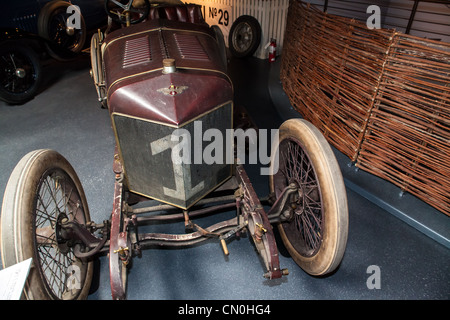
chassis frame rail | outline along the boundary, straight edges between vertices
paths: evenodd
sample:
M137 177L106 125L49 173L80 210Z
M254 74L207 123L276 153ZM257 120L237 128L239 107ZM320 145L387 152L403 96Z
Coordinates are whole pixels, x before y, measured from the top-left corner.
M123 178L121 165L116 160L113 167L116 174L113 208L111 219L97 225L91 222L84 226L73 223L60 223L58 234L62 241L76 240L76 256L83 259L87 259L101 253L108 253L110 262L110 274L111 290L113 299L126 299L126 279L127 267L133 256L141 256L142 250L154 247L177 247L190 246L211 239L219 240L225 255L229 254L226 244L227 240L234 236L240 236L241 232L248 231L265 267L264 277L270 279L276 279L288 274L287 269L280 269L279 255L275 238L272 227L272 223L277 223L289 218L290 204L298 189L295 185L289 185L282 194L273 204L267 215L260 201L266 201L258 197L243 166L239 164L235 166L235 175L230 179L235 179L233 188L224 190L233 194L202 199L194 208L201 208L161 214L155 212L177 209L171 205L159 204L143 208L133 208L124 200L129 197L123 185ZM174 221L183 219L185 223L185 234L150 233L138 233L139 226L158 221ZM194 223L191 218L198 217L203 215L231 209L236 207L236 216L204 228ZM103 230L101 238L94 236L94 232L99 229ZM137 216L145 213L153 213L148 216Z

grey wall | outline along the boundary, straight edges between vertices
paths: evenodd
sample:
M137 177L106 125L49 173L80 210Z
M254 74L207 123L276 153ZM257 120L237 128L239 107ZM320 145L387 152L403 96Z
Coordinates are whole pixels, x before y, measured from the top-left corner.
M415 1L409 0L328 0L327 12L329 13L356 19L365 22L370 15L366 13L367 7L374 4L379 6L381 10L381 23L383 28L395 29L405 33L412 11ZM450 0L445 3L435 3L429 0L423 0L419 2L409 34L420 37L444 41L450 43ZM325 0L302 0L316 5L319 9L324 10Z

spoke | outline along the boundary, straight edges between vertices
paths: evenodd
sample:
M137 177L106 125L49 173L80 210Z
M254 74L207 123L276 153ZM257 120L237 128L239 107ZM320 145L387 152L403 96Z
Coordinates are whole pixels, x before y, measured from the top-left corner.
M59 205L63 199L57 200L57 187L53 188L48 180L52 178L48 177L43 181L43 186L40 190L40 192L37 197L38 201L38 204L36 208L36 226L39 227L43 225L49 220L50 225L54 226L56 219L57 213L60 212Z
M117 11L110 11L111 13L117 15L120 19L122 16L122 15L119 11L115 12Z
M318 202L311 204L310 202L306 201L305 202L304 208L307 209L306 212L311 212L311 213L315 212L319 212L320 215L321 206L320 203L316 203Z
M56 245L56 241L54 229L50 226L46 226L48 227L38 228L36 230L36 237L37 243L39 246L48 245Z
M66 266L61 261L61 259L64 259L64 255L57 253L56 249L52 249L56 254L52 254L50 251L53 247L40 247L44 250L40 250L41 256L41 261L44 264L42 265L45 276L50 287L58 297L61 297L59 290L55 291L55 287L58 289L58 284L65 284L65 274Z
M42 268L48 280L49 276L47 276L47 270L50 274L51 275L55 275L55 270L58 270L59 260L56 259L56 255L50 251L54 251L56 254L56 249L52 247L47 247L41 246L39 252L41 257L41 261L44 262L44 263L46 267Z
M67 212L67 210L69 206L69 202L71 201L71 197L73 189L72 187L69 193L70 194L67 194L66 189L66 185L64 185L64 193L63 191L65 202L64 206L65 212L65 213L69 218L69 212Z
M58 202L55 197L56 195L56 190L53 189L50 185L49 179L50 179L54 180L49 176L44 181L46 186L47 186L49 193L50 191L51 200L50 198L49 203L52 199L55 205L55 209L57 208L59 209L57 205L58 203Z
M59 171L55 171L43 178L39 191L36 196L35 225L35 246L37 253L38 266L43 280L51 292L57 297L62 299L67 289L67 283L69 267L74 264L77 260L74 255L72 247L65 246L63 251L56 239L55 228L59 214L65 214L69 219L84 222L84 219L80 196L73 182L64 172ZM74 298L79 290L74 289L70 295L64 297L69 298Z
M293 224L293 229L289 227L290 237L294 240L296 238L301 240L297 245L297 250L303 254L309 256L315 253L321 244L322 238L323 209L320 194L320 188L313 165L308 155L300 144L293 140L285 140L280 148L280 172L282 179L277 179L280 183L276 186L277 190L281 190L294 181L299 186L299 196L297 202L297 209L295 210L294 219L288 223Z
M11 61L14 68L15 69L17 69L14 59L14 54L11 53L10 56Z
M51 202L47 202L45 197L44 197L40 194L38 194L38 199L40 202L42 207L44 208L46 214L47 213L48 215L47 210L48 212L47 208L49 207L50 203ZM45 203L46 202L48 203Z
M303 153L299 146L297 145L296 145L290 144L293 145L293 156L292 160L294 163L295 177L301 184L304 180L303 172L302 170L304 161L303 158Z
M317 221L313 215L311 216L315 219L313 223L310 219L311 215L305 214L304 214L300 216L301 224L303 226L302 230L304 240L306 245L308 249L312 249L313 250L317 247L319 235L317 233L314 222L318 222Z
M133 0L130 0L127 4L123 4L115 0L111 0L111 2L112 2L121 8L125 10L127 10L131 7L132 1Z
M292 147L290 143L288 146L288 150L286 151L287 167L287 178L289 179L293 178L293 165L294 167L293 160L291 155L292 151L291 153Z
M58 183L58 180L55 180L55 184L58 184L59 185L55 186L55 202L56 206L59 210L59 212L62 212L61 207L61 203L63 203L63 207L65 211L67 201L66 200L65 194L61 188L61 185L59 184ZM58 198L59 195L59 198L57 202L56 199Z
M50 215L45 211L40 210L42 209L36 208L37 212L39 212L40 213L36 215L37 218L44 219L41 223L40 219L38 223L38 221L36 221L36 226L42 226L46 222L50 222L50 224L54 224L56 222L56 218Z

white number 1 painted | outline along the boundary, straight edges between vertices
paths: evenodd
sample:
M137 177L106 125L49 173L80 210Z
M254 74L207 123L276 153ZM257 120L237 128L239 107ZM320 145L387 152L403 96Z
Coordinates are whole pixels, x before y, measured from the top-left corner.
M173 157L171 157L175 181L175 185L176 189L171 189L163 186L163 190L164 194L170 197L182 200L186 200L203 189L204 187L204 181L202 181L192 188L191 175L191 168L189 163L185 168L184 173L183 170L182 161L173 161ZM172 140L172 134L171 134L150 143L152 155L158 154L168 149L173 150L180 142Z

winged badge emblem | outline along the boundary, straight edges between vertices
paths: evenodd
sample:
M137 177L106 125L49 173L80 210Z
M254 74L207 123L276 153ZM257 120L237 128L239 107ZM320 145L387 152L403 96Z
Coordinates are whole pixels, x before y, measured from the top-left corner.
M172 96L183 93L184 89L185 90L189 88L186 86L176 86L172 84L168 87L159 89L157 91L164 94L165 95Z

